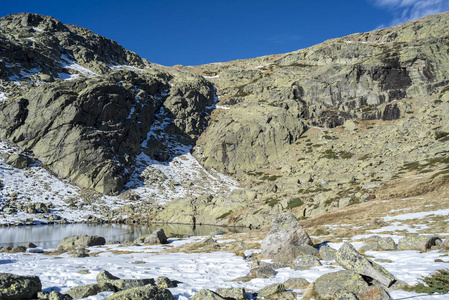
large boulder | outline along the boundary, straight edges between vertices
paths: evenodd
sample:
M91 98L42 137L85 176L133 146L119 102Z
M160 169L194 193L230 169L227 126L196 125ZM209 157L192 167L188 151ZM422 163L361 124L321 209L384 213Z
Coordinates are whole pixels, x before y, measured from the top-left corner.
M58 245L58 249L61 250L68 250L76 248L83 248L93 246L104 245L106 240L102 237L97 236L79 235L75 235L77 236L72 236L64 238Z
M286 213L277 217L274 221L268 234L261 243L262 254L268 258L272 258L280 262L286 262L291 263L298 254L296 248L299 246L307 245L312 246L314 245L308 234L300 224L294 215L290 213Z
M432 246L436 246L438 244L442 244L442 240L438 237L434 236L418 235L409 235L411 236L406 236L402 238L398 241L398 247L397 245L398 250L411 250L426 251L430 250Z
M344 268L364 276L370 278L381 286L386 288L392 285L396 279L391 273L381 266L368 259L357 251L350 243L345 242L336 253L336 261Z
M133 300L137 299L156 300L173 300L175 299L169 290L161 288L155 285L147 285L143 286L137 287L117 292L105 299L112 300Z
M9 157L6 161L7 164L9 164L14 167L21 169L28 167L28 165L34 162L35 161L31 158L25 155L21 154L14 154L10 156Z
M167 244L168 242L168 240L163 229L161 228L159 228L148 236L148 237L144 239L144 243L149 244Z
M23 276L6 273L0 273L0 300L19 300L34 299L37 297L37 293L42 290L42 285L39 277L35 276Z

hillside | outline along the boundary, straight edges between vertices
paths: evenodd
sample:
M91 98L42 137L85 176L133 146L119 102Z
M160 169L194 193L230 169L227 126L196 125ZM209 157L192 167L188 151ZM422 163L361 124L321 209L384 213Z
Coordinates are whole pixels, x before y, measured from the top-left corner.
M152 221L261 227L269 224L274 216L289 209L318 229L324 224L352 222L362 217L373 228L385 225L372 223L394 209L411 209L422 206L429 210L449 208L447 201L449 118L449 36L446 29L449 24L449 13L443 13L389 28L342 37L290 53L198 66L165 67L154 64L123 48L115 42L73 25L65 25L53 18L31 14L10 15L0 19L0 89L0 135L5 144L2 161L22 168L28 178L35 179L36 168L65 181L66 189L73 189L71 198L59 196L32 198L38 190L42 196L53 189L38 178L33 186L38 187L14 194L20 184L4 172L2 197L5 223L32 218L33 222L50 220L51 211L39 218L23 209L28 202L61 203L52 209L61 216L64 207L72 207L72 211L87 211L80 216L111 221L143 222ZM415 201L399 201L411 197L420 198ZM81 220L67 215L66 220Z

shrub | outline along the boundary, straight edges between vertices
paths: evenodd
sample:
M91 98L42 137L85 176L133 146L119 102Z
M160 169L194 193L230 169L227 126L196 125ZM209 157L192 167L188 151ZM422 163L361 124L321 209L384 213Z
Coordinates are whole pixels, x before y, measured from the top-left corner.
M287 209L292 209L296 207L302 206L304 203L301 198L293 198L290 200L289 201L287 205Z
M410 288L414 291L418 293L423 293L432 294L437 293L444 294L449 292L449 269L440 269L433 273L428 276L420 278L421 282Z

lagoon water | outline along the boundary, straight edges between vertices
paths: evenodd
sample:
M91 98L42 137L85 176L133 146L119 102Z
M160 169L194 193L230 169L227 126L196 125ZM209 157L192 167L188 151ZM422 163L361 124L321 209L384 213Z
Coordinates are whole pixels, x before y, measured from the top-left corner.
M149 234L159 228L163 228L167 236L201 236L208 235L214 231L219 230L226 232L247 232L248 228L235 228L212 226L203 225L194 227L190 225L173 224L155 225L136 225L114 224L67 224L63 225L44 225L13 227L0 227L0 246L17 246L27 242L31 242L42 248L56 248L59 242L65 237L84 234L89 235L96 235L104 237L107 241L117 241L122 242L128 240L133 240L143 235Z

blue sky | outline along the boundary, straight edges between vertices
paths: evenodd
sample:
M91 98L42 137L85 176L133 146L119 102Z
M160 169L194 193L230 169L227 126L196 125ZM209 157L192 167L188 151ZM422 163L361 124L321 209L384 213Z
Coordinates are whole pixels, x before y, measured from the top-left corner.
M48 0L34 1L22 0L20 1L4 1L0 7L0 16L22 12L30 12L53 16L63 22L87 28L96 33L117 41L126 48L153 62L165 65L194 65L289 52L314 45L328 39L393 25L431 14L449 10L449 0L324 0L320 1L300 0L230 0L226 1L216 0L134 0L102 0L52 1Z

